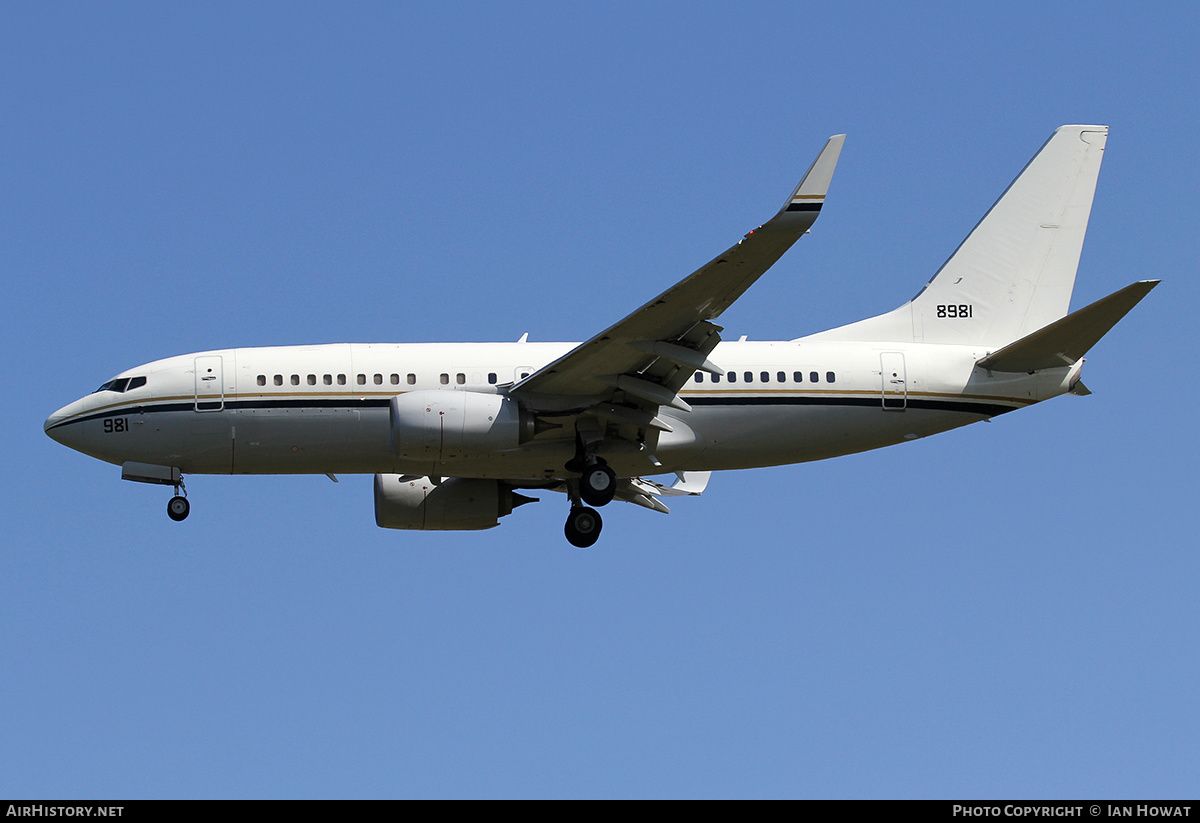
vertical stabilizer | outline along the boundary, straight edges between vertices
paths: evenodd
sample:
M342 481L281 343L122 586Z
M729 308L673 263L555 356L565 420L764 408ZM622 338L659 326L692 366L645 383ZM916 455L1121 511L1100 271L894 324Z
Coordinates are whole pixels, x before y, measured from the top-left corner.
M1064 125L1055 132L914 300L892 312L812 336L818 339L1004 345L1032 333L1067 314L1108 130L1104 125Z

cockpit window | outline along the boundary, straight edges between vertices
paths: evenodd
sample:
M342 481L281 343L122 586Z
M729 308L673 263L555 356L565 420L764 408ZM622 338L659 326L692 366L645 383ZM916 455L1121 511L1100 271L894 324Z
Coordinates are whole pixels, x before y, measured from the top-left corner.
M93 393L98 393L106 391L110 391L120 393L139 388L146 385L146 376L136 376L131 378L116 378L107 382L94 391Z

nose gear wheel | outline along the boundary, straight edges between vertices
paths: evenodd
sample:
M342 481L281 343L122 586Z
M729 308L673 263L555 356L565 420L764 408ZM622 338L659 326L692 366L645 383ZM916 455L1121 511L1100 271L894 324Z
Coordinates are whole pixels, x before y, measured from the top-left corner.
M175 496L168 502L167 509L167 513L170 519L177 522L182 521L187 518L190 512L190 504L186 496L186 489L184 485L182 475L180 475L175 486Z

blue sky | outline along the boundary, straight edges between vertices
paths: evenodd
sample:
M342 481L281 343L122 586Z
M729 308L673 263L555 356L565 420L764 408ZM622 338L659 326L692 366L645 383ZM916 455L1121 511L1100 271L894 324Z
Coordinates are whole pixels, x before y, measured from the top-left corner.
M0 13L0 258L7 296L0 306L13 412L4 426L0 638L0 795L58 797L634 796L827 797L1195 797L1200 764L1196 389L1187 361L1196 341L1197 15L1194 3L812 4L252 4L7 4ZM1140 278L1165 281L1090 354L1084 377L1093 391L894 449L807 465L716 475L702 499L679 502L669 517L617 504L595 549L577 552L562 541L565 500L549 494L483 533L404 533L374 527L369 477L194 477L186 523L166 519L167 490L119 481L119 470L65 449L41 434L44 416L125 368L172 354L230 346L354 341L578 340L600 330L711 258L775 211L829 134L849 133L826 209L815 229L721 319L729 335L788 339L894 308L920 287L1058 124L1105 123L1112 127L1073 303L1079 307Z

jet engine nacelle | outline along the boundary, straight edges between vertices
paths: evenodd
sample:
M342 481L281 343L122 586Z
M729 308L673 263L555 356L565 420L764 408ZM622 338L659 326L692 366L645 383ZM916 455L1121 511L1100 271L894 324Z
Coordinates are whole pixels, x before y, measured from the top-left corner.
M410 392L394 397L390 405L392 444L395 455L408 459L442 461L474 454L487 454L515 448L534 434L535 423L533 416L527 412L522 412L516 402L502 395L449 390Z
M497 526L499 518L510 513L515 507L534 500L514 492L510 486L498 480L451 478L436 485L427 477L376 473L374 487L375 517L378 526L384 528L422 530L480 530Z

